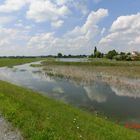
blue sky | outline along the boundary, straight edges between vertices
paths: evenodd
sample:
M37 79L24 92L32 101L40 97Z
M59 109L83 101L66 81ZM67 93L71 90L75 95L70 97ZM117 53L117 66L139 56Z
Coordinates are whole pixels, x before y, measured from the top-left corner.
M56 54L61 51L64 54L91 54L95 45L101 51L106 52L112 49L116 49L118 51L140 51L140 1L138 0L73 0L0 0L0 38L1 36L0 45L0 55L43 55Z

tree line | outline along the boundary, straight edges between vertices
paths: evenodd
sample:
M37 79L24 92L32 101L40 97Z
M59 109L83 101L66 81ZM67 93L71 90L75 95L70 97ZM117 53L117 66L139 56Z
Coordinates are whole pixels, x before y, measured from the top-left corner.
M95 45L95 47L93 53L90 55L63 55L62 53L58 53L57 58L82 58L86 57L93 58L106 58L112 60L114 59L120 61L124 60L127 61L136 60L140 60L140 56L132 57L131 53L130 52L128 53L122 52L118 52L114 49L115 50L111 50L109 51L105 54L99 51Z
M94 52L93 54L88 57L93 58L105 58L109 59L113 60L111 59L120 60L124 60L131 61L132 59L131 53L129 52L130 53L120 52L120 53L115 50L116 49L108 51L109 52L105 54L100 52L101 51L98 51L96 46L95 45Z
M54 58L86 58L84 57L93 58L106 58L112 60L114 59L119 61L124 60L128 61L135 60L140 60L140 53L136 53L139 55L133 56L132 56L130 52L128 53L122 52L118 52L114 49L115 50L111 50L109 51L105 54L99 51L95 45L93 53L90 55L70 55L72 54L66 55L61 54L63 53L59 53L56 55L48 55L32 56L0 56L0 58L18 58L16 59L21 58L51 58L49 57Z

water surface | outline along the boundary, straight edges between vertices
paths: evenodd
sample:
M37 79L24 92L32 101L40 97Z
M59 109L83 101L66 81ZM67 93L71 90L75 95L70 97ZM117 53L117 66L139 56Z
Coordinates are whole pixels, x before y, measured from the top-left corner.
M61 61L66 62L84 62L88 61L88 58L60 58L57 60Z
M33 63L32 63L16 66L14 68L10 68L4 67L5 68L0 68L0 79L3 80L8 81L15 84L33 89L43 93L44 94L53 98L64 101L65 102L76 106L89 111L96 111L108 117L108 118L122 122L126 122L131 121L140 122L140 93L137 97L135 94L135 96L127 94L123 94L122 91L113 87L105 82L99 81L101 80L94 81L90 84L82 83L73 80L69 80L65 78L55 77L51 77L48 75L40 68L31 67L30 64L35 64L40 62L35 62Z

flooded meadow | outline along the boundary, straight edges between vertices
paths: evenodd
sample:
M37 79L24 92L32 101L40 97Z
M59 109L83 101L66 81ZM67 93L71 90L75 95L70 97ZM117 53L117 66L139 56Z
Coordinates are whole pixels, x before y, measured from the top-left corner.
M106 72L106 67L101 67L69 66L59 65L61 66L55 65L47 65L40 67L32 67L31 64L35 65L41 62L35 62L31 63L25 64L17 66L10 68L6 67L0 68L0 79L11 82L18 85L30 88L39 92L45 95L75 106L84 110L92 112L98 115L104 116L111 120L116 121L120 123L131 122L135 121L136 122L140 122L140 117L139 119L140 114L139 110L140 102L140 79L139 74L136 79L136 76L132 77L132 75L128 75L126 69L126 75L118 72L115 75L115 67L113 72L109 67ZM132 68L128 68L128 71L131 71L134 67Z

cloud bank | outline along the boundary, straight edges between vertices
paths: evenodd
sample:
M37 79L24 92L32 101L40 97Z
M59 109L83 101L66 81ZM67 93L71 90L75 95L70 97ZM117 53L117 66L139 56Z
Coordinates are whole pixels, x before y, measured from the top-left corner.
M109 30L109 33L104 37L100 40L99 45L101 50L105 50L107 51L111 49L115 49L119 51L132 51L136 50L140 51L140 13L138 13L134 15L121 16L116 19L111 26Z
M110 14L109 13L108 9L100 8L96 10L90 10L86 4L87 0L80 0L75 2L74 0L4 0L0 4L0 42L0 55L43 55L56 54L61 51L64 54L91 54L93 50L95 45L103 52L107 52L108 50L115 49L118 51L140 51L140 13L133 14L129 15L120 16L112 22L112 25L108 28L101 26ZM67 19L69 22L71 18L71 23L75 23L72 26L68 25ZM99 3L101 0L92 0L92 3ZM39 31L43 29L45 31ZM47 30L44 29L47 28Z

